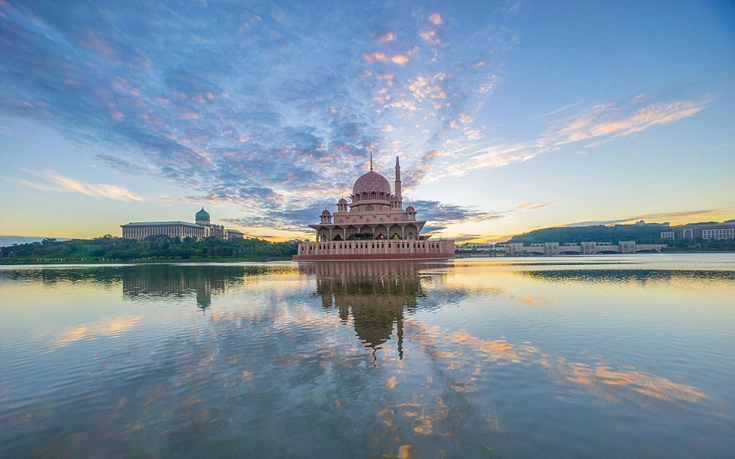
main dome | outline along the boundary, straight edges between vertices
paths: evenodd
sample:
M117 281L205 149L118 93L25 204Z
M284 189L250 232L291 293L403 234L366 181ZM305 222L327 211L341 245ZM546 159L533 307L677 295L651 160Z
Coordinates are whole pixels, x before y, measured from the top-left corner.
M359 195L363 193L370 193L374 192L379 193L383 193L387 195L391 195L391 188L390 184L386 178L376 172L370 171L357 179L353 187L353 195Z

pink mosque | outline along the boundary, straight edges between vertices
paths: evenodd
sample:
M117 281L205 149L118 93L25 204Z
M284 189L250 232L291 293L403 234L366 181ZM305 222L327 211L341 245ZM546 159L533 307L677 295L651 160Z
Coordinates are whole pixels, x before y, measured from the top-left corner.
M316 231L316 241L301 243L293 259L297 261L341 260L386 260L445 259L454 258L454 240L431 240L428 236L419 234L427 221L416 219L417 212L411 205L404 209L401 193L400 164L396 156L394 188L392 193L389 181L383 176L373 171L371 155L370 171L358 178L354 184L350 203L343 197L337 203L337 210L333 215L327 208L321 214L320 223L308 225Z

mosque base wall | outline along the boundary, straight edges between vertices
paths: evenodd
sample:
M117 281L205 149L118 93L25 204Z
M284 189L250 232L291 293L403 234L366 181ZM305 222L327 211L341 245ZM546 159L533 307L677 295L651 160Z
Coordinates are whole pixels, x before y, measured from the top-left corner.
M450 259L455 257L453 240L432 241L426 240L366 240L358 241L307 242L299 245L298 254L293 257L293 261L346 261L369 260L433 260Z

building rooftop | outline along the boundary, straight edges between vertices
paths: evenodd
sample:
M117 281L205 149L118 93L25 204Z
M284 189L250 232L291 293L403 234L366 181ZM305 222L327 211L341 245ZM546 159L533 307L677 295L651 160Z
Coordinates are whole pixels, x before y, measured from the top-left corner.
M131 222L125 225L120 226L131 226L152 225L181 225L200 228L203 226L192 223L180 221L166 221L164 222Z

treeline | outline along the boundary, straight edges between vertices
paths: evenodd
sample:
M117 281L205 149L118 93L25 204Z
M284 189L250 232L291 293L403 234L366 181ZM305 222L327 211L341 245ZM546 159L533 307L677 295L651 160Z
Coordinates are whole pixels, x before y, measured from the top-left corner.
M86 262L107 261L185 260L232 259L263 260L268 259L289 258L297 253L297 245L290 243L273 243L260 239L238 239L226 240L211 238L200 241L190 237L183 240L162 236L151 236L141 242L106 235L92 240L76 239L61 241L46 238L41 242L15 245L0 248L0 259L5 262L29 262L82 261Z
M645 225L620 225L606 226L602 225L575 227L555 227L536 230L513 237L509 242L521 242L527 245L535 243L555 242L564 243L577 243L589 241L618 243L619 241L634 240L640 244L647 243L661 243L660 233L669 227L661 224L647 224Z

